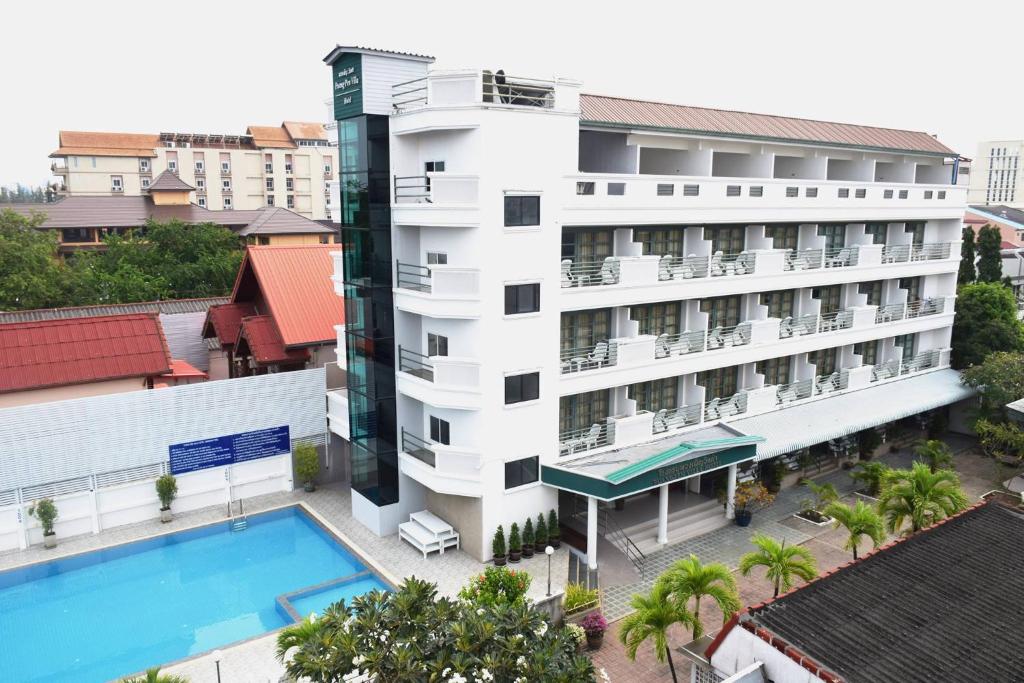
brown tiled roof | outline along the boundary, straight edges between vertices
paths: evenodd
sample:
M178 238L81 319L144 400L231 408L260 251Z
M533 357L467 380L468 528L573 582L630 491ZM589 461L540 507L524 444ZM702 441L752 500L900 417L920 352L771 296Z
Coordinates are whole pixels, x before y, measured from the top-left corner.
M252 136L254 144L258 147L283 148L293 148L297 147L284 127L260 126L248 126L246 134Z
M328 140L327 132L322 123L317 123L284 121L282 126L287 132L292 140L306 139L313 140Z
M72 131L59 131L59 149L50 154L51 157L80 156L156 157L155 149L160 144L158 135L148 134Z
M148 189L150 192L155 191L190 191L195 189L195 188L179 178L176 174L166 170L162 172L153 180Z
M921 152L933 154L952 155L957 154L929 134L922 132L829 122L770 115L705 108L648 101L585 94L580 96L581 121L586 124L609 125L617 127L679 131L685 133L795 142L806 142L856 148L900 152Z
M257 234L325 234L336 233L337 231L318 222L307 218L285 208L279 207L268 207L258 211L258 216L245 227L238 231L240 236L247 236Z
M253 302L242 302L240 303L227 303L210 307L207 313L203 328L203 337L208 339L215 337L221 342L222 347L230 347L237 338L242 318L255 315L257 311Z

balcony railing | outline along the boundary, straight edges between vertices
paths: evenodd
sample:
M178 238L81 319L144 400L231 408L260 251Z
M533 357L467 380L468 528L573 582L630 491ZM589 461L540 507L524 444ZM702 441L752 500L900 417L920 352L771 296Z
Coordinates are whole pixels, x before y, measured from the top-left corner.
M843 247L828 249L823 251L824 264L826 268L832 268L852 266L857 265L858 259L858 250L856 246L851 247Z
M875 382L903 375L910 374L937 367L940 363L942 350L934 349L918 353L905 362L899 359L887 361L873 366L872 370L871 381Z
M723 327L719 326L711 329L707 335L706 346L707 350L713 350L750 344L751 338L751 326L749 322L745 322L731 327Z
M559 449L561 455L571 455L603 447L613 443L613 427L605 421L587 427L565 431L559 435Z
M811 378L780 385L777 385L777 389L776 393L778 405L786 405L795 401L811 397L814 391L814 382Z
M752 274L755 270L756 253L742 252L735 254L726 254L721 251L717 251L711 256L708 269L711 277L715 277Z
M672 409L661 409L656 412L653 419L653 430L655 434L701 423L703 404L693 404Z
M704 404L704 421L711 421L725 418L744 413L747 411L747 397L745 392L741 391L726 398L715 398L709 401Z
M421 353L402 347L400 344L398 348L399 364L399 370L431 382L434 380L434 369L429 357Z
M903 303L883 305L878 308L875 319L876 323L881 323L938 314L943 312L945 308L945 300L941 298L930 298Z
M619 260L614 257L607 257L602 260L582 261L574 261L570 259L564 259L561 263L561 281L562 287L574 287L615 284L619 283Z
M474 204L478 199L479 176L472 175L437 172L422 175L393 177L393 200L395 204L407 205L409 204L436 205Z
M401 288L410 289L429 293L432 287L431 276L431 271L429 267L413 264L403 263L396 260L396 266L397 286Z
M688 331L672 335L662 334L655 339L655 358L663 358L703 351L705 347L706 330L697 330L695 331Z
M784 264L784 270L791 271L798 271L821 268L823 261L823 256L824 250L820 249L807 248L801 251L792 249L786 250L786 254Z
M402 428L401 433L402 447L402 451L410 455L423 462L431 467L435 467L436 463L436 456L432 443L426 441L412 433Z
M555 81L508 75L484 70L480 71L441 72L392 85L392 106L395 111L401 112L436 104L477 104L520 107L529 107L550 109L555 106Z
M707 277L709 270L709 258L705 256L678 256L664 255L659 262L658 279L663 281L676 279L681 280Z
M560 365L562 374L616 365L616 344L607 340L598 342L591 346L561 350Z

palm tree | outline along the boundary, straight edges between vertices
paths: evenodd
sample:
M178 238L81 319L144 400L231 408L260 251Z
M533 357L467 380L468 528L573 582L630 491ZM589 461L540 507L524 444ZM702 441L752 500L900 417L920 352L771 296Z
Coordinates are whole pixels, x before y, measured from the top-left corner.
M839 499L839 493L832 483L818 484L813 481L808 479L802 483L809 489L814 497L813 505L813 509L819 512L827 505Z
M845 528L849 534L848 539L844 547L848 550L852 550L854 560L857 560L857 549L860 542L865 536L871 539L876 549L885 537L884 525L882 519L874 509L863 501L858 500L854 506L835 501L826 506L823 513L835 520L835 528Z
M873 461L861 461L851 473L851 476L854 480L863 484L865 492L870 496L877 496L881 489L882 482L890 468L881 462Z
M877 509L884 516L887 529L891 534L900 531L909 519L911 525L910 533L914 533L966 508L968 503L958 477L952 470L941 469L933 473L925 463L913 462L911 470L892 470L886 476Z
M739 569L744 576L748 575L754 566L763 566L767 568L767 578L772 582L774 589L773 597L778 597L781 591L787 591L793 586L795 576L809 582L818 575L814 556L807 548L797 545L786 546L785 541L780 542L764 534L758 533L751 538L751 543L759 549L744 555L740 560Z
M934 473L941 469L953 469L953 456L950 447L942 441L934 439L920 442L915 450L916 455L929 466L930 471Z
M147 669L143 676L138 676L122 679L121 683L188 683L188 679L184 677L170 674L160 674L159 666Z
M652 639L656 657L659 662L668 662L673 682L677 680L668 640L668 630L674 624L678 623L693 627L696 617L675 601L669 599L664 586L656 583L649 595L635 594L632 599L631 606L634 611L622 620L618 635L620 641L626 648L626 654L631 661L635 661L637 649L645 640Z
M735 579L729 569L724 564L718 563L703 565L695 555L691 554L688 558L681 559L672 564L656 581L656 587L660 587L664 595L671 596L681 611L688 611L693 615L692 631L694 639L700 638L704 631L700 616L700 601L705 595L715 601L723 615L723 624L741 607ZM687 604L692 596L694 604L693 610L688 610Z

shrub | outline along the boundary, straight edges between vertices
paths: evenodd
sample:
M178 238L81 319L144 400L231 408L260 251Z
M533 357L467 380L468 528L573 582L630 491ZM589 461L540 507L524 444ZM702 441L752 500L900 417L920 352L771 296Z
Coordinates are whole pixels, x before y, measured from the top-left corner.
M546 522L543 514L539 514L537 517L537 522L535 536L536 544L539 546L543 546L547 544L548 540L548 531Z
M176 496L177 492L177 487L176 478L170 474L165 474L158 478L155 483L156 491L161 503L161 510L170 510L172 502Z
M1001 424L990 422L984 419L980 419L975 422L975 427L983 452L987 455L998 459L1011 458L1021 459L1024 455L1024 433L1015 425L1011 423Z
M882 483L886 475L891 470L887 466L880 462L866 462L859 463L851 473L851 477L864 486L864 493L873 497L877 497L881 489Z
M570 582L566 585L563 597L563 607L566 613L572 613L584 608L591 606L597 603L599 597L599 593L597 589L589 589L579 583Z
M602 634L608 629L608 623L605 617L599 612L595 611L588 614L580 621L580 625L584 630L587 635L597 635Z
M509 541L509 548L511 552L520 552L522 545L518 524L513 522L510 528Z
M54 523L58 516L58 512L55 504L51 498L43 498L29 507L28 513L39 521L43 529L43 535L49 536L54 534Z
M504 567L488 567L483 573L478 575L459 591L459 598L476 606L515 605L520 605L524 603L526 594L531 583L531 577L529 573L524 571L518 571Z
M523 545L528 547L534 545L535 541L535 535L532 521L529 517L525 522L523 529Z
M759 482L753 481L740 484L736 489L735 496L735 511L754 511L769 506L774 500L775 496L767 490L765 486Z
M560 539L560 531L558 517L556 512L553 508L548 514L547 526L548 530L548 535L550 539Z
M566 634L576 644L577 648L582 645L586 637L586 632L581 625L574 623L568 623L565 627Z
M495 557L502 557L506 555L506 545L503 527L499 525L494 535L492 542L492 552Z
M295 445L293 453L295 460L295 466L296 472L301 482L305 485L311 485L314 481L320 470L319 458L314 445L307 443L300 443Z

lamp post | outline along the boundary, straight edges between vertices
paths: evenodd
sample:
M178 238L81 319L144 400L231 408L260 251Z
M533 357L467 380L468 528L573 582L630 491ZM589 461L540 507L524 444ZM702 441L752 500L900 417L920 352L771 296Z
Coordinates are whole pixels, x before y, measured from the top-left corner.
M545 554L547 555L548 563L547 588L547 597L551 597L551 558L554 553L554 549L551 545L547 545L545 549Z
M217 682L221 683L220 664L222 657L222 650L217 649L212 652L212 656L215 662L216 668Z

